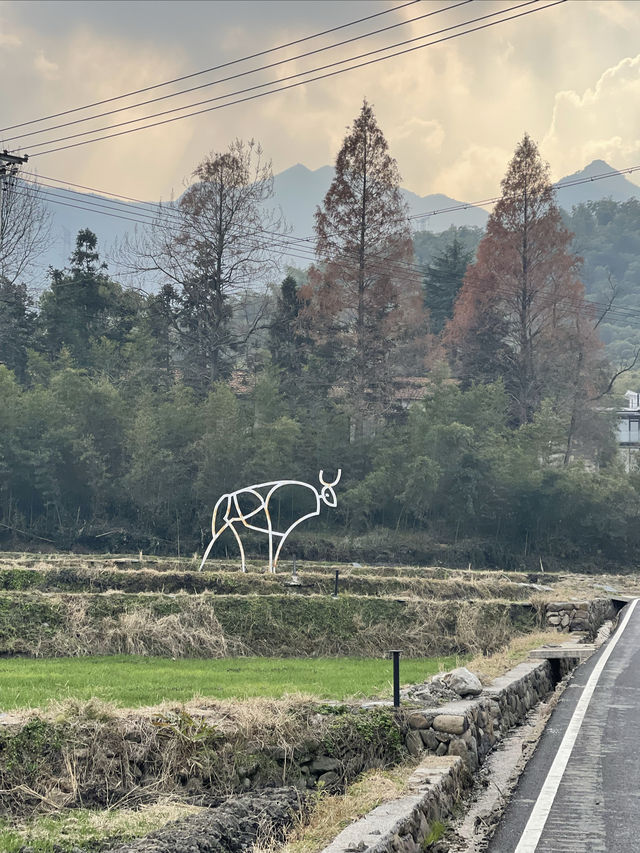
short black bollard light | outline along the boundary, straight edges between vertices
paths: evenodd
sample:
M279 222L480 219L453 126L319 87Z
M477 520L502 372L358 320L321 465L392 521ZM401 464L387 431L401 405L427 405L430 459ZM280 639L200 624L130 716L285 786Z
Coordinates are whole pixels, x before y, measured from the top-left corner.
M399 664L400 654L402 650L390 650L393 662L393 706L397 709L400 705L400 685Z
M339 570L335 570L335 575L334 590L333 597L338 597L339 575Z

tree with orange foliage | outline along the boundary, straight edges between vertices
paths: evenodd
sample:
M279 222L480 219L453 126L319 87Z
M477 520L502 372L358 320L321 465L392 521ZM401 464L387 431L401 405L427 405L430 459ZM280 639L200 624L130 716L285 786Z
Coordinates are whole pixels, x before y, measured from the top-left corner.
M467 382L486 382L502 377L511 399L514 423L521 425L530 422L543 398L574 400L577 382L584 397L590 396L589 384L593 377L589 365L596 361L602 367L601 349L592 310L584 298L584 288L578 276L581 259L571 252L571 234L563 225L549 177L549 167L541 159L535 144L527 134L517 147L502 183L502 196L489 219L486 235L479 245L476 262L469 267L456 303L453 317L445 330L444 340L459 376Z
M400 178L395 160L389 155L387 142L376 121L372 107L365 101L337 156L334 178L321 206L316 213L316 251L319 263L310 272L309 283L299 294L307 301L305 319L311 332L329 357L330 379L350 415L354 438L362 435L366 418L379 414L390 402L395 365L392 354L411 335L421 321L420 278L410 265L413 260L413 248L406 207L399 190Z

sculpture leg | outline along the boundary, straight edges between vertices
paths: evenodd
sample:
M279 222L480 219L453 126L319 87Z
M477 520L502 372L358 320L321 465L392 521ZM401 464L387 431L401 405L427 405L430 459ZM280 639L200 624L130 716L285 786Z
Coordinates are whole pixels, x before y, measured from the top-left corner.
M241 557L241 564L242 572L247 572L245 558L245 554L243 546L241 539L234 526L231 524L227 526L229 526L233 533L239 546L240 553Z
M242 562L242 570L246 572L245 563L245 559L244 552L241 541L233 525L228 522L226 522L224 526L213 536L203 556L199 569L201 571L208 556L215 542L226 529L230 527L240 547L240 550Z
M275 570L273 558L273 527L269 509L269 496L265 502L264 509L268 527L269 558L269 567L268 569L269 573L275 573Z
M214 536L211 540L205 552L200 565L198 571L201 571L208 556L214 543L218 536Z
M286 533L281 539L276 551L274 561L274 566L273 571L275 572L279 558L282 547L286 538Z

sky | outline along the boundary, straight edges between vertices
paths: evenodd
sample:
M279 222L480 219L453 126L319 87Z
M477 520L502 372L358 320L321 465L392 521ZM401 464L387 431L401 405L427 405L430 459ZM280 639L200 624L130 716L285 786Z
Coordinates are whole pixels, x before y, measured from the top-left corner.
M233 92L249 86L280 81L284 77L515 6L524 0L473 0L448 10L457 0L423 0L399 9L404 0L259 0L205 2L150 0L94 0L80 3L73 0L0 0L0 126L4 128L219 65L380 12L388 14L280 51L145 94L146 99L218 79L395 24L397 28L186 95L75 126L28 137L27 132L137 102L140 96L40 124L0 132L0 146L30 152L30 166L40 174L131 196L155 200L179 193L198 162L209 152L223 151L235 137L258 139L277 173L299 162L313 169L333 163L343 137L365 98L372 103L406 187L422 195L441 192L458 199L473 200L495 195L513 150L525 131L537 141L555 179L576 171L598 158L618 169L640 164L640 0L571 0L509 22L283 92L150 129L56 153L36 155L38 142ZM539 0L517 11L541 7L551 0Z

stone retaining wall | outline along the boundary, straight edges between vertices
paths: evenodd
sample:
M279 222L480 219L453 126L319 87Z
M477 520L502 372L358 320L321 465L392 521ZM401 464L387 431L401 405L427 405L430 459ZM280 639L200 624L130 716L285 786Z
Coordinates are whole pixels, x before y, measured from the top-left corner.
M348 853L355 850L365 853L418 853L424 849L437 821L446 820L486 756L512 727L522 722L533 707L552 692L557 681L573 668L575 659L559 659L552 664L549 660L524 662L493 682L477 698L453 702L434 708L421 708L408 712L405 742L410 755L419 756L429 752L409 781L410 793L398 799L384 803L340 833L322 853Z
M448 755L461 757L469 771L475 772L485 757L511 727L523 721L528 711L553 690L556 680L572 668L573 661L557 661L560 671L553 671L550 661L534 661L522 663L504 676L497 679L475 699L451 702L437 708L419 709L409 714L407 721L409 730L406 736L406 746L411 755L418 756L425 750L438 756Z
M438 821L446 819L453 809L470 777L461 759L454 757L426 758L411 776L408 783L409 793L401 798L383 803L359 820L351 824L336 837L322 853L342 853L365 850L369 853L418 853L424 849L425 841L434 830Z
M546 605L546 621L548 626L554 627L563 632L572 632L576 631L587 632L591 640L595 637L598 630L605 621L614 618L617 613L617 609L613 601L609 598L584 601L568 601L550 602Z

